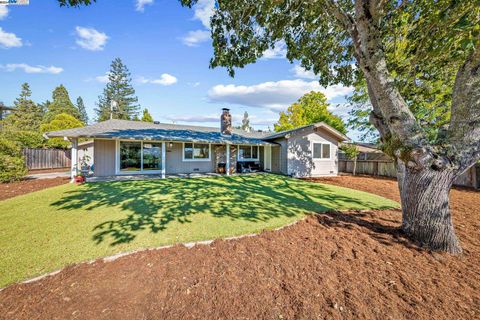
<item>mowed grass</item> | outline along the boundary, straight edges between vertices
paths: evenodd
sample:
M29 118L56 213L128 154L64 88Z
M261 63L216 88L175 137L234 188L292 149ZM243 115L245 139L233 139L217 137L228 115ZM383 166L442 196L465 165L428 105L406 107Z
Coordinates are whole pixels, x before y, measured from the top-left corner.
M92 183L80 186L68 184L21 196L0 202L0 287L54 270L73 263L141 248L154 247L181 242L188 242L254 233L283 226L302 218L306 213L326 211L333 209L382 209L398 207L397 203L375 195L344 188L308 182L275 175L259 174L245 176L134 181Z

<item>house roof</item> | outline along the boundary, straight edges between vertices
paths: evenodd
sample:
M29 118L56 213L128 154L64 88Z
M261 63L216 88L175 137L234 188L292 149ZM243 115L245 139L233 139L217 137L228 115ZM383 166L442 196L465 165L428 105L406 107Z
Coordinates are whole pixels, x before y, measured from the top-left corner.
M184 142L191 142L244 144L261 145L272 144L263 140L268 134L261 132L248 132L234 128L232 135L222 135L219 128L170 124L122 120L115 119L101 122L85 127L70 129L46 133L45 136L49 138L56 137L79 138L96 138L119 139L146 140L160 140Z
M276 133L268 135L263 139L270 140L281 138L288 138L288 136L302 130L306 129L311 128L315 129L320 128L324 129L339 140L340 141L351 141L348 137L332 127L323 122L320 122L304 126L289 130L283 131Z

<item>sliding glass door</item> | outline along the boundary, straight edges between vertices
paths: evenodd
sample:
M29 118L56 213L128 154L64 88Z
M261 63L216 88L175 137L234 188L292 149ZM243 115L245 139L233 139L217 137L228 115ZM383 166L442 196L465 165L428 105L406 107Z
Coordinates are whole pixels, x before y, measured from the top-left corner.
M162 168L162 144L158 143L126 141L120 141L119 146L119 170L122 172L129 172L160 171Z

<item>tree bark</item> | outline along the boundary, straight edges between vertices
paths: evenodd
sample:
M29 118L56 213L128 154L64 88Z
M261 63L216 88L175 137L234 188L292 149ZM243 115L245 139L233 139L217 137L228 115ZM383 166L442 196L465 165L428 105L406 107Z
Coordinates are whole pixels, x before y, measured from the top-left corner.
M423 246L435 251L444 251L453 254L458 254L462 252L459 240L456 236L452 222L449 205L449 193L456 175L454 171L450 170L446 170L438 171L430 169L425 169L420 171L414 170L410 170L404 166L399 169L402 175L398 179L401 198L402 210L402 229L406 235Z

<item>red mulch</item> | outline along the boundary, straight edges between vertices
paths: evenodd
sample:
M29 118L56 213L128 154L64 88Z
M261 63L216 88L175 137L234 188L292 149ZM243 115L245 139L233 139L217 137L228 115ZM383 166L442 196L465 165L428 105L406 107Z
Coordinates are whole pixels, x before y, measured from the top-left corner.
M13 285L0 292L0 318L21 319L296 319L480 319L480 244L478 230L480 226L480 192L453 189L452 196L454 219L465 253L457 257L421 250L402 237L396 228L401 220L399 210L317 214L283 230L265 232L258 236L228 241L219 240L210 245L200 245L190 249L179 245L168 249L141 252L120 258L112 262L97 262L69 267L58 274L33 283ZM338 177L321 181L369 191L396 199L395 181L358 177Z
M9 183L0 183L0 201L17 196L52 187L67 183L69 182L69 178L65 177L57 177L59 178L45 179L28 179L20 181Z

